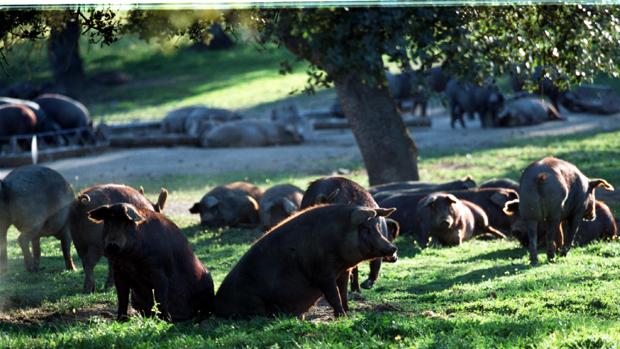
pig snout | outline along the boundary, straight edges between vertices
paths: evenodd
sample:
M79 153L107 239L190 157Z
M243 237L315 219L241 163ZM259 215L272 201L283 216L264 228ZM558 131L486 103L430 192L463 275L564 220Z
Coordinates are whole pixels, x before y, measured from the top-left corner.
M121 247L118 243L114 242L112 242L105 245L104 251L106 254L107 255L113 255L117 254L121 251Z
M381 249L381 253L384 261L392 263L396 262L398 258L397 253L397 247L390 243L388 243L385 247Z

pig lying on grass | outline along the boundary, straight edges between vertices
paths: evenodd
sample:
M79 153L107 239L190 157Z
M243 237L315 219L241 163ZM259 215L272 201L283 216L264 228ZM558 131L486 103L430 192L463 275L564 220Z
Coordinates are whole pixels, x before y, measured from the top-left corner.
M229 226L230 227L256 227L259 222L259 209L258 200L262 199L263 192L253 184L245 182L234 182L225 185L217 186L203 196L203 198L189 209L190 213L200 215L201 225L206 227L213 228Z
M416 217L418 237L418 241L422 247L426 247L430 236L442 245L452 246L456 246L469 239L477 235L489 234L499 238L505 238L505 235L489 225L487 216L483 210L478 206L466 200L460 200L451 194L441 193L435 193L427 196L418 203Z

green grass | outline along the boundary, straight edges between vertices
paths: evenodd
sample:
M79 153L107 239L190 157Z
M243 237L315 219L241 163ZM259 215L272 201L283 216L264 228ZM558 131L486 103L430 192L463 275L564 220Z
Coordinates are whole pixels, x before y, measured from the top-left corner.
M287 50L274 47L259 50L255 44L241 43L232 49L223 51L197 51L189 49L187 41L179 39L168 42L147 43L129 35L109 46L90 46L82 39L81 52L87 77L102 71L119 70L132 76L132 81L125 85L110 87L88 84L80 98L89 109L96 121L119 122L160 119L168 111L181 106L200 104L239 110L250 116L261 116L277 102L283 100L301 105L312 105L334 95L332 91L325 91L318 93L325 98L314 99L302 94L291 96L291 91L303 89L307 79L305 72L306 64L295 60ZM8 76L3 76L8 83L29 78L38 83L52 79L42 43L18 45L8 53ZM293 72L284 76L279 74L280 62L286 59L293 63Z
M351 300L352 311L347 319L314 322L285 318L260 318L247 321L235 321L215 319L177 324L168 324L155 319L133 318L129 323L116 323L109 318L114 315L115 297L111 290L85 296L80 293L83 273L64 271L58 242L49 238L42 241L44 270L36 275L24 272L15 229L11 229L9 237L9 272L0 279L0 347L33 347L50 348L95 347L145 348L155 346L167 348L238 347L312 347L363 348L370 347L525 348L616 348L620 337L620 242L600 243L571 250L568 256L550 264L542 256L542 265L536 268L528 268L527 252L512 241L473 241L456 248L434 248L421 251L409 237L400 237L397 242L401 259L394 265L384 265L380 280L373 290L363 292L363 300ZM548 155L555 155L574 162L589 176L601 176L617 186L620 182L620 132L541 139L468 152L460 150L431 150L424 153L420 163L423 179L437 181L473 174L477 180L505 176L517 178L520 170L532 160ZM211 271L217 287L237 260L260 234L256 231L232 229L205 231L196 226L196 217L176 216L172 218L189 238L199 258ZM155 196L163 182L172 192L171 199L185 202L197 199L211 186L221 182L248 178L264 187L281 182L292 182L303 186L318 173L232 173L221 177L179 175L148 179L144 184L149 196ZM367 179L359 164L349 164L354 170L354 179L367 185ZM96 268L98 285L104 282L106 266L103 261ZM620 214L620 206L612 204L615 214ZM366 265L360 268L366 274Z

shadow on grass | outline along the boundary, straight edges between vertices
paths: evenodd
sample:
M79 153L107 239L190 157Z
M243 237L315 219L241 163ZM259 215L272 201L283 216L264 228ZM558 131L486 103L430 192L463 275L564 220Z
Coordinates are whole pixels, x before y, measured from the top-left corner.
M520 259L527 255L527 249L519 247L513 247L500 250L496 250L489 252L481 254L476 255L459 261L460 262L465 262L465 263L481 261L488 260L492 261L497 260Z

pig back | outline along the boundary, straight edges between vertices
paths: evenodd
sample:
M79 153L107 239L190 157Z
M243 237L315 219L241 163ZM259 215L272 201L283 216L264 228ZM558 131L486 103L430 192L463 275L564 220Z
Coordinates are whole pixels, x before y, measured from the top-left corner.
M77 249L88 246L98 246L102 249L102 244L103 224L94 222L88 218L88 212L104 205L110 205L120 203L129 203L142 210L153 210L153 205L145 196L135 189L125 185L109 184L88 187L78 194L71 207L70 221L71 227L71 235Z
M73 198L73 191L70 184L57 172L44 166L30 165L17 168L7 175L2 182L2 191L12 222L18 230L25 231L45 227L46 233L54 236L66 223Z

